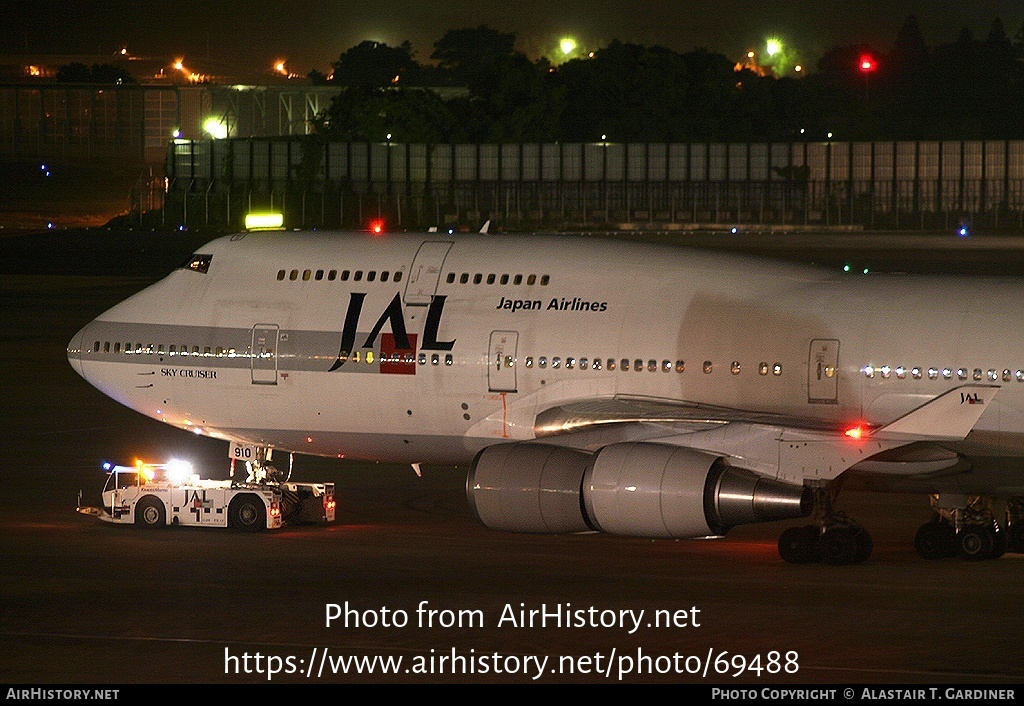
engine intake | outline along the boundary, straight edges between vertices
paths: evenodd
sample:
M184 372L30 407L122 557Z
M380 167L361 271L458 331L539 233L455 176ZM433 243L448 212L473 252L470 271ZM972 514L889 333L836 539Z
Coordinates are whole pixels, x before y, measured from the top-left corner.
M510 443L487 447L476 456L467 479L467 494L472 511L481 523L494 529L519 532L552 533L572 533L591 529L583 514L580 497L581 481L592 454L563 447L537 443Z

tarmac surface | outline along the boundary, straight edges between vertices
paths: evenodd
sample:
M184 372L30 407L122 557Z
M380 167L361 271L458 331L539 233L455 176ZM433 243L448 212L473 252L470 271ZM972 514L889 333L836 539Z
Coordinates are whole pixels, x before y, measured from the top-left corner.
M4 254L0 351L5 383L2 420L5 431L0 518L0 682L31 684L416 682L773 684L777 683L1020 684L1024 679L1021 636L1024 632L1024 554L978 563L921 560L910 546L916 529L931 516L925 496L844 492L839 505L871 531L876 549L865 565L787 565L777 556L776 538L792 522L737 527L722 541L656 541L596 535L545 536L505 534L478 526L465 504L464 469L427 467L418 479L409 467L296 457L296 477L337 483L338 522L248 535L225 530L175 528L150 532L104 523L73 511L80 488L86 504L98 504L103 460L185 457L223 477L227 469L227 444L174 430L117 405L80 379L66 362L65 345L82 324L153 279L114 273L27 274L10 248ZM929 271L956 271L971 257L964 248L926 248L907 260ZM1001 239L975 265L1022 273L1020 240ZM820 248L831 260L877 258L878 242L850 249ZM561 614L544 625L522 626L521 609ZM348 657L402 659L394 674L383 674L384 662L341 662ZM326 625L329 606L355 611ZM804 259L823 257L806 244Z

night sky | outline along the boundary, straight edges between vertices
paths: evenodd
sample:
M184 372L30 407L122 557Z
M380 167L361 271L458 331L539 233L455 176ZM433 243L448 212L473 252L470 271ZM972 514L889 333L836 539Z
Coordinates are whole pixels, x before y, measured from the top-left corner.
M326 71L342 52L366 38L394 45L411 40L418 61L428 62L433 43L448 29L485 25L517 35L517 48L534 57L551 52L560 36L573 35L584 48L598 48L613 39L649 45L658 44L684 53L701 46L737 59L745 49L761 46L765 38L776 34L795 50L797 60L813 65L825 49L840 45L866 42L885 52L908 15L916 14L929 46L952 42L965 25L979 38L985 37L994 18L1001 18L1011 38L1024 22L1024 4L1019 0L843 0L764 0L755 3L732 0L509 0L501 2L454 0L237 0L142 2L124 0L72 3L61 1L8 4L0 28L0 53L112 54L123 42L134 55L152 57L181 55L209 59L228 65L268 64L278 57L288 58L291 69L303 74L314 68Z

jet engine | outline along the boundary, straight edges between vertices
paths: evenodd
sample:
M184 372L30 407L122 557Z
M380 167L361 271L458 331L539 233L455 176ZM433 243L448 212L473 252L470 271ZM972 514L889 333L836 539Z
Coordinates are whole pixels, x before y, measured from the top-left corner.
M547 444L527 442L487 447L477 455L467 481L467 495L475 516L486 526L507 531L560 533L595 529L618 535L664 538L687 538L723 534L734 525L796 518L810 515L813 499L808 489L761 476L747 470L726 465L720 457L687 448L647 442L614 443L593 454Z
M487 447L478 454L473 463L467 479L467 494L470 506L479 521L487 527L508 531L542 533L571 533L591 529L583 513L580 497L581 481L592 455L569 448L537 443L510 443Z

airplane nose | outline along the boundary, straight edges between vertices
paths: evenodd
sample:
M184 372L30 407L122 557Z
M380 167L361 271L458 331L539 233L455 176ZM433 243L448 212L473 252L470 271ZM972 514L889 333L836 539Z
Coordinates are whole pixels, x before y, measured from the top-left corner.
M67 353L68 361L76 372L84 378L86 377L82 363L83 346L85 327L74 335L67 347Z

